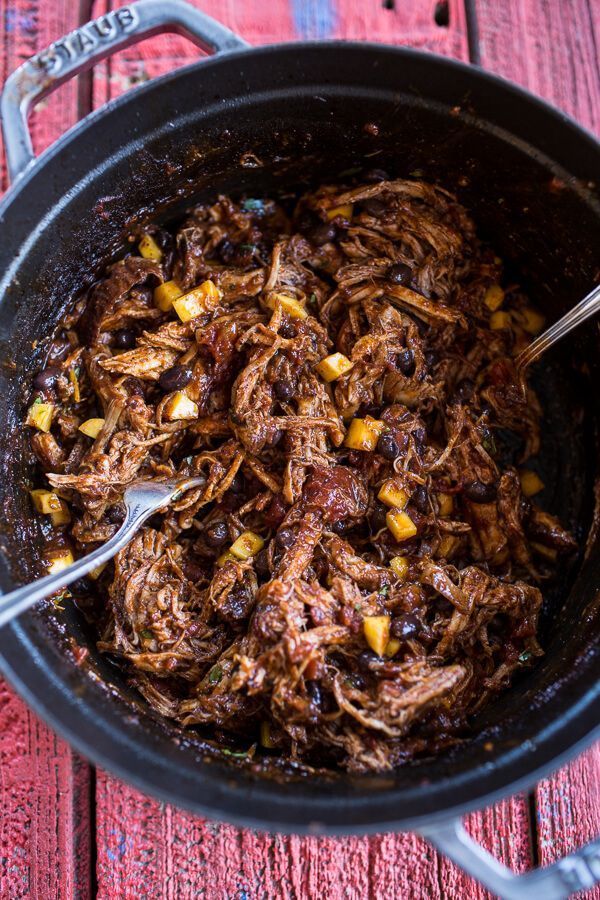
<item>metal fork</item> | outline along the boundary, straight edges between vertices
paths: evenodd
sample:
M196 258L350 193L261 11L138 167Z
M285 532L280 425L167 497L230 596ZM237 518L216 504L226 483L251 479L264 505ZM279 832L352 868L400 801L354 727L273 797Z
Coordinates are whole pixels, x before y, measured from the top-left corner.
M569 311L561 318L535 339L515 357L515 365L518 371L522 372L529 365L535 361L548 349L571 331L600 310L600 285L598 285L579 303Z
M100 547L56 573L41 578L0 597L0 628L38 601L67 586L112 558L128 543L139 528L151 515L175 500L185 491L205 484L205 477L189 477L159 481L142 481L126 487L123 498L126 509L126 515L123 523L113 537Z

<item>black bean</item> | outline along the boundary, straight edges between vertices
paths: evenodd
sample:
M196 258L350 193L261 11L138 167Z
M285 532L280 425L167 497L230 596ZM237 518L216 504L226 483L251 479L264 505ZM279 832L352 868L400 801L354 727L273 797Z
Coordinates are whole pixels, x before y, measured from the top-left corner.
M413 613L406 613L393 618L390 629L392 636L396 638L405 640L416 636L422 629L422 623Z
M386 517L388 510L386 506L380 503L376 503L374 506L372 511L369 516L369 522L372 532L375 533L386 527Z
M55 366L49 366L35 375L32 384L34 389L43 392L52 390L55 385L57 380L61 373L60 368Z
M133 396L138 396L145 397L144 385L142 380L135 376L128 376L124 379L123 384L131 398Z
M415 370L415 361L413 349L407 348L399 353L396 361L398 367L404 376L409 377L413 375Z
M269 442L269 446L274 446L278 445L284 436L285 432L281 429L275 429L271 435Z
M426 366L430 369L436 365L438 361L438 357L435 351L429 351L425 352L425 362Z
M319 708L321 708L323 700L321 688L319 682L315 680L308 680L306 683L307 692L313 704Z
M361 207L362 211L373 217L379 218L385 214L387 207L383 201L375 197L366 199L362 202Z
M279 549L286 552L294 543L295 539L295 532L290 528L287 528L278 530L276 537L276 542Z
M116 505L109 507L105 514L105 517L110 524L121 525L125 518L125 508L123 504L116 504Z
M382 455L386 459L394 461L399 454L400 448L398 443L391 433L384 433L379 438L377 444L377 452Z
M384 169L373 168L364 173L364 181L367 183L378 183L384 181L391 180L389 175Z
M371 650L367 650L360 653L357 659L358 666L363 672L370 673L373 666L377 666L380 662L380 657Z
M130 349L134 347L136 342L136 333L131 329L124 328L116 331L113 336L113 346L117 349Z
M340 536L344 535L352 526L345 520L340 520L331 524L330 529L335 533Z
M233 261L236 251L234 244L229 239L225 238L219 243L217 248L220 258L224 264L228 264Z
M410 284L412 277L412 271L409 266L403 263L397 263L390 265L386 272L386 277L388 281L394 284L402 285L406 286Z
M466 486L464 490L467 497L474 502L481 503L488 503L493 501L496 497L497 492L495 484L488 484L478 481L474 481Z
M183 389L188 384L192 377L192 371L189 367L181 365L175 365L161 373L158 382L161 389L166 392L170 392Z
M311 210L304 210L299 216L297 220L297 228L302 233L306 233L310 231L310 229L314 227L316 223L316 216Z
M268 554L266 549L262 549L254 558L254 563L255 569L258 575L265 578L270 578L270 571L268 559Z
M463 379L457 384L455 392L457 399L461 401L468 401L472 395L475 387L474 382L468 378Z
M425 515L430 511L428 492L424 485L418 485L411 497L411 501L418 511Z
M273 390L277 399L283 402L287 402L293 398L295 391L294 385L289 380L279 379L273 383Z
M283 321L280 327L279 332L281 336L287 339L291 339L296 337L296 329L295 325L291 322Z
M209 546L217 548L222 546L228 539L229 533L227 525L222 520L211 525L206 529L205 538Z
M329 242L335 241L337 234L336 226L332 223L321 223L311 230L309 237L312 243L313 243L317 246L321 246Z

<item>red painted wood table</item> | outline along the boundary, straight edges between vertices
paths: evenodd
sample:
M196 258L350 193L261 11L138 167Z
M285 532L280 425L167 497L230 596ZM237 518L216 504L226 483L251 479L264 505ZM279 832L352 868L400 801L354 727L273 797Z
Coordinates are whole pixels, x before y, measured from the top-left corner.
M421 840L409 835L384 835L368 838L325 839L267 836L211 823L148 798L101 771L94 771L34 717L5 684L0 686L0 897L79 898L249 898L311 897L480 898L487 894ZM600 75L597 52L600 41L600 5L596 0L334 0L195 0L202 8L254 44L305 38L349 38L403 44L476 62L518 82L555 103L593 131L600 132ZM468 828L491 852L519 871L551 861L600 833L600 749L598 745L540 784L530 795L518 795L469 818ZM39 152L82 115L133 85L193 59L198 51L181 38L163 35L124 52L97 67L93 73L67 85L36 109L33 119L34 144ZM1 80L22 61L81 22L106 11L112 0L0 0L2 36Z

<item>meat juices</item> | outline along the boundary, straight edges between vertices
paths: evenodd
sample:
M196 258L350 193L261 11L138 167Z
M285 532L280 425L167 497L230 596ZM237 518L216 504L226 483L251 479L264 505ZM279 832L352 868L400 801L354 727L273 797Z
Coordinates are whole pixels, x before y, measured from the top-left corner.
M192 210L185 221L169 231L155 227L135 236L131 251L82 297L56 334L57 351L33 381L26 429L40 468L33 501L53 530L52 543L83 554L113 535L121 520L123 490L135 479L204 473L206 487L189 492L150 522L87 587L96 596L98 647L124 668L151 708L187 726L213 727L238 758L285 758L308 770L326 765L358 772L387 770L467 738L470 716L510 685L513 674L542 653L535 634L542 597L537 583L555 572L575 542L543 505L543 482L536 470L541 409L531 387L523 395L510 359L544 320L516 287L503 290L501 262L479 239L466 210L447 191L418 180L392 180L382 170L371 170L360 185L326 185L297 199L291 215L273 198L222 198ZM519 448L519 456L499 452L495 436L503 433Z

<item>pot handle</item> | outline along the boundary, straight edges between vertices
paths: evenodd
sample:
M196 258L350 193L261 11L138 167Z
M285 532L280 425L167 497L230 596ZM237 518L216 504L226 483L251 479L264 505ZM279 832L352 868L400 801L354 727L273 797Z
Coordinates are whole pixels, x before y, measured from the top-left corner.
M479 844L471 838L460 819L455 819L419 829L419 833L442 853L495 894L504 900L527 900L538 897L548 900L563 900L575 892L592 888L600 879L600 838L592 842L554 863L522 875L517 874L501 863Z
M182 0L140 0L132 4L116 9L76 29L24 63L7 78L0 99L0 114L9 176L12 182L25 171L35 158L27 118L32 105L75 75L115 52L150 36L163 32L175 32L191 39L206 51L222 52L247 47L246 42L209 16Z

